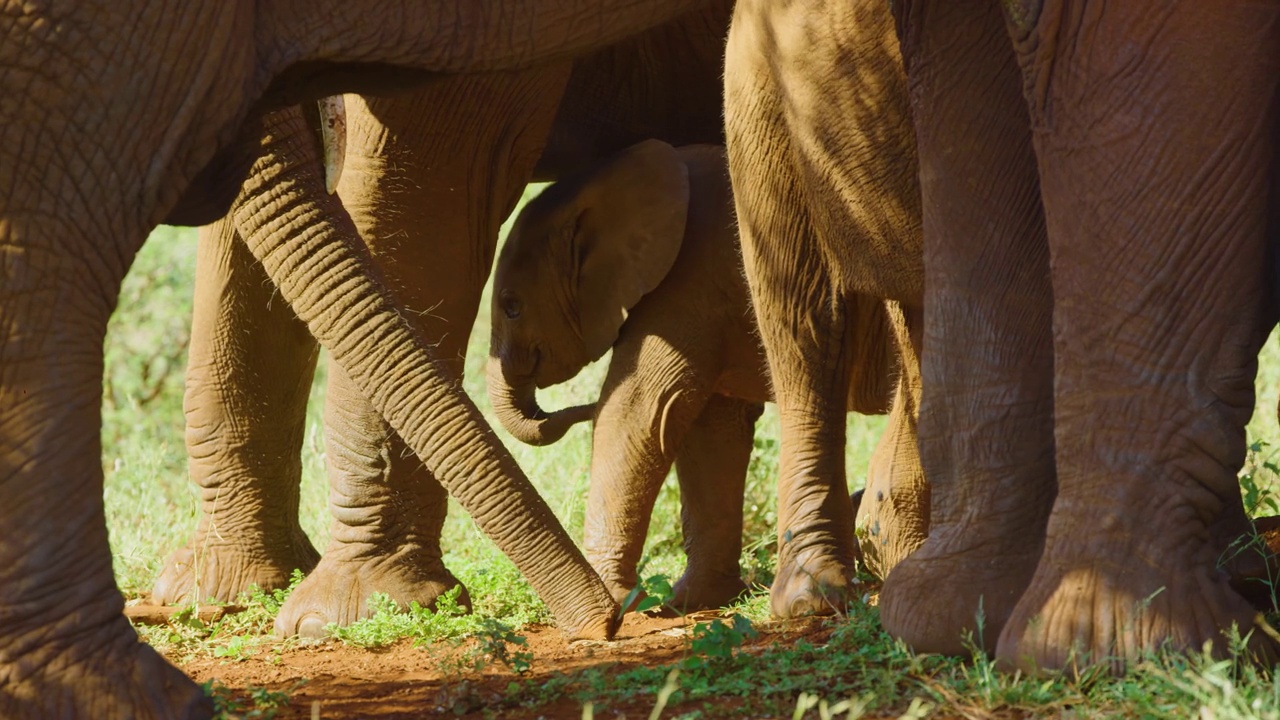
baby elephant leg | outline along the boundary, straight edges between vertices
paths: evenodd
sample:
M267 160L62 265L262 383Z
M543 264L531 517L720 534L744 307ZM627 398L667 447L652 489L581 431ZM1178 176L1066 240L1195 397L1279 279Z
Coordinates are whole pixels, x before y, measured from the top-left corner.
M723 606L732 602L748 589L740 577L739 559L741 554L745 479L753 444L754 426L763 409L762 404L712 394L704 409L690 429L677 453L676 466L681 494L681 518L688 566L674 587L673 607L686 612Z

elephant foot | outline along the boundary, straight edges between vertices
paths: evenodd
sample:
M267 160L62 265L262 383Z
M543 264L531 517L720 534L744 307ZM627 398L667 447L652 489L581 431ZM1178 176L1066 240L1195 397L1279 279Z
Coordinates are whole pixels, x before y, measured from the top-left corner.
M1039 560L1041 543L1029 538L1026 542L1027 548L1019 552L992 552L992 545L974 544L972 535L939 528L920 548L897 565L885 580L879 599L881 621L887 631L918 652L959 656L971 654L974 643L988 653L993 650L1000 633L1034 573Z
M12 662L0 656L0 709L0 717L17 718L69 717L76 718L129 718L161 720L211 718L214 710L212 702L196 684L149 646L139 642L136 634L122 615L110 627L111 638L103 644L101 636L80 634L76 636L77 647L61 657L28 658L29 662Z
M207 544L199 538L171 554L167 560L153 589L153 603L164 605L213 599L221 602L231 602L239 595L253 587L266 591L288 587L294 569L309 573L319 561L319 554L299 528L293 541L272 547L262 543L247 545Z
M1053 562L1047 556L998 640L997 659L1003 666L1028 672L1073 671L1100 665L1117 674L1159 648L1193 652L1211 641L1215 656L1225 656L1229 648L1227 629L1235 625L1242 636L1251 633L1247 649L1261 660L1276 659L1278 647L1263 629L1254 625L1262 618L1229 584L1225 575L1206 562L1171 570L1145 563L1139 557L1118 565L1115 561Z
M672 599L669 605L681 613L686 613L700 610L721 608L733 603L748 592L748 587L737 573L697 573L688 569L674 585Z
M858 597L863 590L855 575L852 563L839 561L829 551L813 548L788 554L780 560L771 590L771 611L774 616L783 619L813 615L829 615L844 612L850 601Z
M368 603L371 594L385 593L402 608L415 601L424 607L432 607L439 596L461 584L438 559L417 561L404 552L387 556L341 560L333 557L342 554L331 550L321 560L315 570L300 583L281 608L274 625L276 634L281 637L298 636L314 639L326 637L329 624L344 626L373 615ZM464 586L457 600L459 606L470 609L470 598Z

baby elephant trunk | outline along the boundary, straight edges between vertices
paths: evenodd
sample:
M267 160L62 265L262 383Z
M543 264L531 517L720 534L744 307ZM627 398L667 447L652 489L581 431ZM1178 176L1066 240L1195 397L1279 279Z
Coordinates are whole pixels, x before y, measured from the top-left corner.
M543 446L559 441L572 425L593 419L596 404L577 405L556 411L548 412L539 407L536 396L536 386L531 376L512 381L503 370L501 360L490 356L487 373L489 397L495 414L505 429L520 441L535 446Z

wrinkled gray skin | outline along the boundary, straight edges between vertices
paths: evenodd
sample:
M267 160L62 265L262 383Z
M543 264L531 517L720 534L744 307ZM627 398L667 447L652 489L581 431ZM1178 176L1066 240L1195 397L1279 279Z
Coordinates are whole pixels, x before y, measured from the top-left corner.
M297 523L298 457L315 342L289 309L277 301L260 267L234 238L251 230L224 219L202 239L186 403L191 474L203 494L202 512L195 538L169 558L153 593L159 602L185 601L198 586L200 596L229 600L249 586L283 587L294 567L312 571L276 616L280 634L322 635L327 623L346 624L367 614L367 597L381 591L402 603L430 604L457 581L442 564L439 537L446 507L444 490L340 370L331 373L326 414L326 449L334 519L330 543L321 562ZM553 178L651 133L679 142L721 140L720 64L731 3L721 0L575 61L546 64L519 72L450 78L386 97L348 97L347 159L338 193L351 221L321 223L315 232L355 226L399 300L410 309L405 318L429 341L451 377L460 378L465 347L492 259L498 228L531 177Z
M587 503L584 551L620 603L637 587L636 573L656 495L674 461L681 490L686 572L674 585L673 607L689 610L727 605L745 589L740 573L743 489L755 422L771 392L741 267L723 147L716 146L674 147L652 139L633 147L584 174L558 182L526 205L514 223L495 270L491 318L489 393L496 416L517 439L536 445L554 442L575 422L594 418L590 490ZM864 412L886 412L898 369L889 317L878 303L869 303L869 321L860 326L848 407ZM565 381L611 349L612 355L598 405L547 412L538 405L535 390Z
M443 73L514 69L592 49L664 21L692 4L593 1L384 3L378 12L345 2L268 2L76 4L70 7L8 2L0 16L0 95L11 100L0 106L0 244L5 260L0 305L0 526L0 717L209 717L212 709L197 686L139 641L124 616L112 573L102 501L100 417L103 336L125 272L148 233L159 221L206 222L225 212L247 167L275 188L255 196L257 201L291 205L308 194L291 170L317 162L315 142L294 114L263 116L263 108L360 88L374 76L355 63L386 62ZM470 403L437 367L430 348L402 319L361 247L288 231L311 219L313 207L298 204L296 215L275 215L250 249L296 312L349 376L492 539L515 561L568 630L603 638L611 632L617 605ZM261 153L246 153L238 137L262 138ZM253 203L240 203L235 214L244 221L259 215ZM458 445L458 435L484 437L478 445ZM173 55L196 46L204 53Z

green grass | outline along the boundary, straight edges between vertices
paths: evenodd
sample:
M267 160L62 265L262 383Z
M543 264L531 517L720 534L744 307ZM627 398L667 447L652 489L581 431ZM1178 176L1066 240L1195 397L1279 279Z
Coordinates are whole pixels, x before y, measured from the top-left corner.
M1271 675L1249 665L1182 656L1155 657L1119 681L1092 676L1038 681L996 673L984 658L961 660L913 655L882 632L874 608L856 608L850 617L835 622L823 648L799 642L742 653L726 630L703 630L701 652L693 649L669 683L673 667L641 668L610 679L596 669L535 684L514 682L505 702L515 707L568 696L601 709L626 702L656 703L662 688L687 717L716 717L716 704L727 698L744 713L791 715L798 705L809 706L809 716L856 716L858 708L918 716L933 708L968 717L1032 715L1187 717L1203 706L1202 718L1280 717L1280 689ZM147 594L167 554L185 542L196 526L197 496L186 477L181 407L196 239L194 230L160 228L141 253L127 281L107 341L103 434L106 507L117 577L126 594ZM510 664L521 652L516 633L526 623L549 621L546 610L512 566L455 506L445 527L446 562L470 590L477 615L435 617L420 609L385 608L375 618L345 632L346 642L373 646L401 636L432 642L470 637L485 649L476 661ZM250 610L210 624L187 617L169 627L145 629L147 640L189 654L207 654L231 660L288 648L265 638L283 593L256 593L241 599ZM590 428L581 424L551 448L530 448L511 439L494 423L498 434L575 538L581 535L590 453ZM778 456L776 411L770 406L760 421L747 486L744 569L762 585L771 578L775 507L774 482ZM1273 334L1260 361L1258 407L1248 433L1256 447L1246 471L1261 513L1276 477L1273 457L1280 447L1263 444L1280 438L1275 406L1280 394L1280 345ZM320 416L324 360L314 388L304 452L302 523L318 548L327 542L328 522ZM670 582L682 572L677 484L669 477L659 495L646 548L644 576ZM885 419L850 416L847 462L851 487L858 487ZM493 422L482 378L488 334L487 294L472 336L465 389ZM607 357L570 382L540 394L545 407L557 407L594 398L603 376ZM767 597L757 593L735 611L758 624L768 617ZM280 702L268 692L261 699L264 709Z
M847 617L826 621L828 631L819 642L802 639L749 649L742 647L753 635L748 621L740 615L695 626L684 657L667 665L633 667L622 672L596 667L530 682L513 682L500 702L487 699L490 710L537 707L567 698L600 711L616 712L637 706L676 706L680 717L799 717L860 717L862 713L893 717L924 717L937 710L948 716L975 718L1035 716L1181 718L1280 718L1280 686L1270 673L1237 658L1216 661L1208 652L1185 655L1168 652L1147 657L1124 678L1112 679L1097 671L1042 679L998 671L993 662L979 653L960 658L915 654L880 630L875 607L859 606Z

